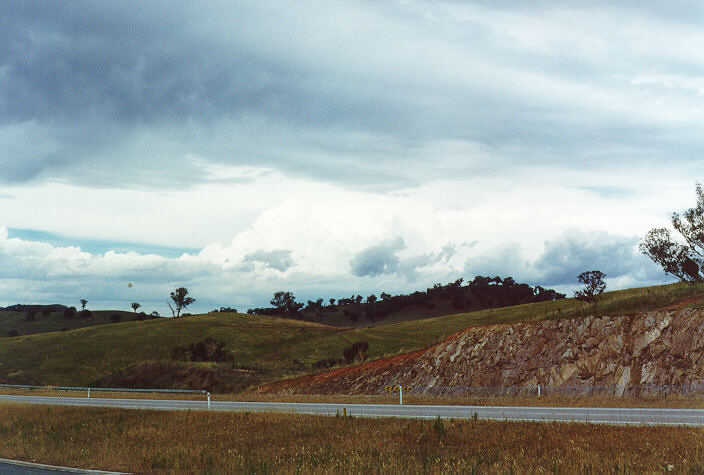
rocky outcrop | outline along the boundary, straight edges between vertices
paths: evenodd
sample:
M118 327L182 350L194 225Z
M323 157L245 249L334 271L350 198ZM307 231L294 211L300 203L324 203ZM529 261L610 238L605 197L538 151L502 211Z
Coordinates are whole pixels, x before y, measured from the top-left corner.
M616 395L621 395L630 388L657 385L671 386L704 384L704 311L692 309L682 309L626 316L605 316L469 328L430 348L418 352L280 383L270 386L268 390L302 393L333 393L364 394L384 393L386 386L400 384L414 387L417 391L439 393L450 392L459 387L479 387L512 386L527 388L539 385L550 387L610 387Z

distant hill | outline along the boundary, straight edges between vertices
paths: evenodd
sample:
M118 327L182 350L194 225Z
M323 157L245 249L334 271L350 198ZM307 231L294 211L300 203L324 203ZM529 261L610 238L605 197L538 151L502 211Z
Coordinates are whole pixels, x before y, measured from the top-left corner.
M44 310L51 312L62 312L68 308L66 306L58 304L51 304L47 305L33 304L28 305L26 304L17 304L6 307L0 307L0 311L13 312L20 312L33 311L40 312Z
M382 292L379 296L373 295L366 297L359 295L325 301L321 298L304 304L282 298L277 299L282 304L276 307L250 309L247 313L262 315L275 315L299 319L343 327L356 326L371 326L433 317L438 316L532 303L564 299L566 295L553 290L517 282L511 277L499 277L477 276L466 284L462 278L447 284L437 284L423 291L416 291L409 294L392 295Z
M17 336L62 331L72 330L89 326L102 325L131 320L150 318L143 314L135 314L134 312L105 310L80 312L73 308L60 305L26 305L18 304L0 309L0 339Z

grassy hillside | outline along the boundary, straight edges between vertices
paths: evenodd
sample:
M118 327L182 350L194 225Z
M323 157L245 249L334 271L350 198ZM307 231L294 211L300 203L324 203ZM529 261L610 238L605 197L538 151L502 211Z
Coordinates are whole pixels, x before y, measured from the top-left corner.
M75 385L94 384L103 377L122 371L123 376L141 372L139 382L142 387L153 376L152 381L161 386L192 386L235 390L250 385L314 371L313 363L328 358L340 358L342 350L352 342L364 339L369 343L368 357L375 358L416 350L431 345L448 336L470 326L578 317L590 314L622 314L661 308L677 304L699 305L704 295L704 285L673 284L666 286L632 289L607 293L595 304L590 305L571 299L522 305L398 323L368 328L346 330L318 324L272 317L237 314L215 314L96 326L67 331L0 339L0 380L11 382ZM234 356L233 363L177 363L170 360L173 346L195 343L209 336L224 342Z
M73 318L68 319L64 317L63 312L51 312L45 315L41 312L35 312L34 321L25 321L26 312L0 311L0 339L16 332L19 335L24 335L69 330L97 325L101 325L112 322L111 317L119 314L121 321L134 320L136 316L133 312L119 311L91 311L91 318L82 318L77 315Z

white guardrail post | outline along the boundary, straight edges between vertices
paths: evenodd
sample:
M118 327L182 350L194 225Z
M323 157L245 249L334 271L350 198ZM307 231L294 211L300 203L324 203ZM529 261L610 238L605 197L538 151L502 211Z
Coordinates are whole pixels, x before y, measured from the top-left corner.
M210 394L211 393L207 392L207 408L210 409Z
M537 389L537 397L540 397L541 395L541 388L540 384L538 384Z
M399 386L399 404L402 405L403 403L403 387L401 386Z
M87 398L90 398L90 389L91 389L89 386L87 393Z

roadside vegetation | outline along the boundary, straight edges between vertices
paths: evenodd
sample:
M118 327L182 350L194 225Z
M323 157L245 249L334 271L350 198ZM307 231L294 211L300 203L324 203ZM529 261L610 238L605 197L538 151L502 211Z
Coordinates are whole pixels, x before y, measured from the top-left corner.
M303 472L310 473L351 472L422 473L433 472L546 472L563 473L586 472L701 472L704 468L704 429L668 427L627 427L556 423L494 422L476 420L439 420L369 419L281 414L136 411L104 408L80 408L0 404L0 457L75 467L143 473L165 472L236 473Z

